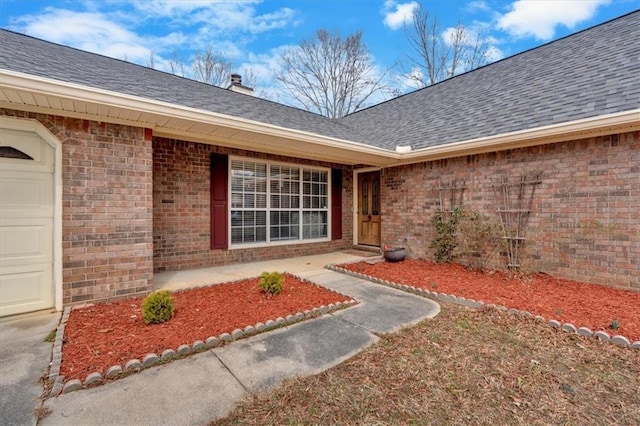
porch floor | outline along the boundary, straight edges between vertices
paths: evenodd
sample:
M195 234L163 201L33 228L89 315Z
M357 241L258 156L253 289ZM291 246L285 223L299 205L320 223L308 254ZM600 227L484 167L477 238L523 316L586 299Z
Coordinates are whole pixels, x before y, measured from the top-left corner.
M295 274L320 269L329 264L355 262L371 256L371 253L363 252L356 250L348 250L323 254L265 261L186 270L155 273L153 278L154 290L174 290L223 283L258 276L263 272L268 271L288 272Z

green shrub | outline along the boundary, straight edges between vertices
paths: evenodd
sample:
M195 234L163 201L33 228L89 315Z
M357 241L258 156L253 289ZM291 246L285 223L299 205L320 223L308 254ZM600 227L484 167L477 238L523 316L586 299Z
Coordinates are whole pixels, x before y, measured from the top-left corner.
M284 282L284 277L281 273L277 272L263 272L260 276L260 280L259 285L262 290L266 293L273 295L277 295L282 291Z
M144 299L142 306L143 320L148 324L155 324L165 322L172 318L174 313L174 306L173 299L170 292L165 290L157 291L150 294Z
M431 222L434 227L434 236L429 246L434 250L434 256L437 263L448 263L453 261L454 251L457 246L456 231L458 223L463 215L463 211L461 207L456 207L448 214L441 210L434 213L432 217Z

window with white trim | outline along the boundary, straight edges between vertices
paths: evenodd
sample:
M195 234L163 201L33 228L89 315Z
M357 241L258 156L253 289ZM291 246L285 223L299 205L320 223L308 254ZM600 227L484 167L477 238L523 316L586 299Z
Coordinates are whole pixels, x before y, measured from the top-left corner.
M325 239L329 236L328 216L329 200L329 169L303 167L293 165L238 159L232 159L230 163L231 202L230 206L231 228L231 245L254 244L287 241L295 241Z

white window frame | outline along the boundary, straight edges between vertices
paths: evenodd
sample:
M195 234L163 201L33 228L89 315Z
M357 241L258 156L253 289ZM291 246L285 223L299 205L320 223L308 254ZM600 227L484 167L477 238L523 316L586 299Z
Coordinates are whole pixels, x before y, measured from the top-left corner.
M295 163L282 162L241 156L229 156L228 169L228 221L227 225L228 233L228 245L229 249L243 249L287 245L306 244L331 241L332 207L332 194L331 169L326 167L314 166ZM231 214L234 209L232 201L232 165L234 161L239 161L266 164L267 167L266 172L267 180L266 184L267 190L266 195L267 199L266 218L266 242L244 243L232 243L232 219ZM271 209L271 170L272 166L278 166L296 168L300 170L299 193L299 206L297 209L285 208ZM304 170L319 171L327 173L327 204L325 208L314 209L312 208L307 209L303 208ZM295 210L299 212L299 222L298 239L270 241L271 216L271 211L286 211ZM324 211L327 215L327 236L318 238L303 239L303 213L309 211ZM255 208L251 211L257 211L262 209Z

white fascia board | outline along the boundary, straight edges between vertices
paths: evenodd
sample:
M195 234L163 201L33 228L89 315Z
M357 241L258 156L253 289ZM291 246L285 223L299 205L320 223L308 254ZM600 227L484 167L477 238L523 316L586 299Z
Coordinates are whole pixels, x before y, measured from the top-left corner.
M458 156L530 146L589 137L606 133L608 128L611 132L640 130L640 109L606 115L464 141L454 141L436 146L399 153L358 142L343 140L298 130L290 129L227 115L139 97L31 75L0 69L0 85L8 88L103 105L178 119L270 135L277 137L341 149L355 153L365 153L380 157L380 165L395 166ZM154 129L158 127L153 123L139 123ZM164 134L169 129L157 129Z
M628 111L546 126L465 141L453 142L431 147L419 149L406 154L394 155L398 160L395 165L408 164L477 153L497 151L528 146L532 146L584 138L621 131L640 131L640 109Z
M226 127L311 143L357 152L362 152L387 157L390 151L358 142L343 140L303 131L285 128L269 124L232 116L184 106L85 86L2 69L0 69L0 85L15 90L24 90L34 93L59 97L85 102L132 110L174 118Z

